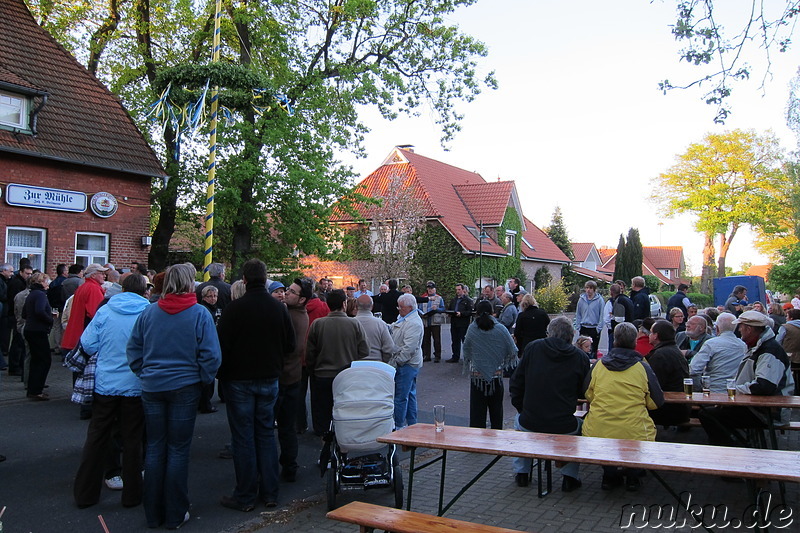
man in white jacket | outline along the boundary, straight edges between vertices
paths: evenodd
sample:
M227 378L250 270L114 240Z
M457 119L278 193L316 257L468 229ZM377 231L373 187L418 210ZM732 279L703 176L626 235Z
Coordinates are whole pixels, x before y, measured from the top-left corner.
M395 381L395 408L394 415L396 429L417 423L416 378L422 363L422 351L421 346L424 327L417 309L416 298L410 294L402 294L398 300L399 316L397 321L392 324L392 338L396 346L396 350L393 354L388 363L396 368Z

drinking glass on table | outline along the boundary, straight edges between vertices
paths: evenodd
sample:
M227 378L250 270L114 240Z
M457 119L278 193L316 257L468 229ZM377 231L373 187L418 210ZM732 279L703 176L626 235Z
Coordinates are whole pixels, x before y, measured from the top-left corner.
M728 379L726 382L726 386L729 400L735 400L736 392L736 380L734 379Z
M445 424L445 405L435 405L433 408L434 421L435 427L435 432L443 432Z
M703 396L708 397L710 396L710 376L706 375L702 375L701 377L701 381L702 389Z
M691 378L684 378L683 381L684 393L687 399L691 398L693 393L693 379Z

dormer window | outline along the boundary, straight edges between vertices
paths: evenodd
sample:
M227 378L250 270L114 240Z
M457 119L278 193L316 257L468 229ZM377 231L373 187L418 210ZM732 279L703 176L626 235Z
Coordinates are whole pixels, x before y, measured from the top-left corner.
M0 91L0 127L4 126L16 129L25 130L30 130L28 121L30 101L28 97L21 95L5 91Z

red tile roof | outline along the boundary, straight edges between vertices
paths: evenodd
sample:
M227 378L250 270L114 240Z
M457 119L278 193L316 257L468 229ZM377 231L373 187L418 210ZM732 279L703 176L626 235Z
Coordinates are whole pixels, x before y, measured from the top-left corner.
M148 176L163 176L164 172L158 159L118 99L82 66L42 28L35 21L22 0L2 0L0 11L0 81L24 88L46 91L50 96L38 115L37 136L0 130L0 151L7 151ZM34 105L41 103L42 97L37 97Z
M523 237L531 246L527 246L523 240L521 251L524 257L530 259L546 261L564 262L566 263L570 262L569 258L549 238L543 231L526 218L525 219L526 230L523 233Z
M595 246L594 243L571 243L573 249L573 253L575 261L581 262L585 261L588 257L593 247Z
M515 185L512 181L480 183L453 186L476 224L481 222L485 225L494 226L502 224L505 215L506 209L510 204L510 197Z
M643 248L643 255L647 256L656 267L662 269L672 269L681 270L681 259L683 255L683 250L681 246L648 246Z
M572 270L576 273L582 276L607 282L612 282L612 276L608 274L572 265Z

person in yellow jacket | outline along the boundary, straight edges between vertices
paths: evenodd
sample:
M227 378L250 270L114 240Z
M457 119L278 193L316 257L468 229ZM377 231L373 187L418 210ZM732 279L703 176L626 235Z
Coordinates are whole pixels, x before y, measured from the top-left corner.
M655 441L656 428L648 412L661 406L664 401L663 393L654 372L635 349L637 333L635 326L629 323L619 323L615 329L614 348L593 367L585 395L590 404L590 411L583 423L582 436ZM620 469L612 466L603 466L602 490L610 490L623 484L623 475L627 490L636 492L640 486L641 471L637 469Z

